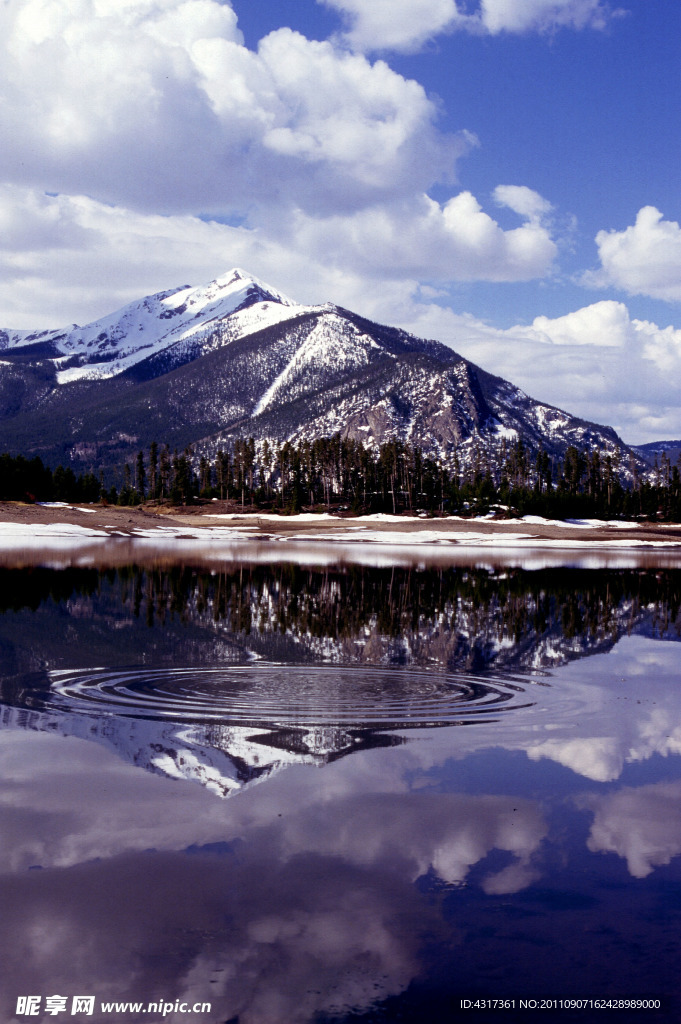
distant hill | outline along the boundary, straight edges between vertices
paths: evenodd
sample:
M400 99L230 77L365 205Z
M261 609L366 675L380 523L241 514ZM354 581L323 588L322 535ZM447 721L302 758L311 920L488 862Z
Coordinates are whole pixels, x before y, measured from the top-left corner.
M654 466L656 458L659 464L662 456L665 455L672 465L676 465L681 455L681 440L666 440L652 442L642 445L630 446L634 452L640 456L650 467Z

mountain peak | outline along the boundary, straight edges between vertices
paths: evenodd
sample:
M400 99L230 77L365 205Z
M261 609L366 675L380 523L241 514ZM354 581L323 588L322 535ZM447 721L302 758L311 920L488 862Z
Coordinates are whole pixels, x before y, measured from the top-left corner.
M226 280L228 284L241 280L251 279L251 274L238 267L234 267L216 281L221 281Z
M238 267L234 267L212 281L206 286L201 286L188 290L196 296L203 295L210 296L211 300L218 298L223 299L230 295L237 299L242 295L242 300L238 302L236 308L243 308L256 302L267 301L275 302L287 306L295 306L297 303L259 278Z
M62 384L84 379L99 379L114 376L172 345L214 331L217 325L244 314L254 321L276 321L299 308L297 303L245 270L235 267L205 285L196 286L188 285L162 291L132 302L113 313L83 326L49 331L0 331L0 350L20 351L30 347L36 355L53 359L58 382Z

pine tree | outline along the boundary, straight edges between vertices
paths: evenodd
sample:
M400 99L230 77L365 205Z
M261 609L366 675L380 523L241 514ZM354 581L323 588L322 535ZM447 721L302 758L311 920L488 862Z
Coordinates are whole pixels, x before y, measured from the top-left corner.
M171 461L169 448L166 443L160 453L160 461L159 472L161 497L165 498L169 496L170 491Z
M150 443L149 456L149 494L152 499L157 497L158 457L158 445L156 441Z
M212 476L211 467L209 462L205 455L201 455L199 466L199 477L200 493L202 497L207 498L212 496Z
M271 478L272 454L270 446L266 438L263 443L261 455L261 470L263 478L263 485L269 498L271 494Z
M229 453L221 449L218 449L215 462L215 478L220 497L223 501L228 495L229 485L230 463Z
M146 474L144 460L144 454L141 449L138 453L136 463L136 490L141 500L144 500L146 492Z

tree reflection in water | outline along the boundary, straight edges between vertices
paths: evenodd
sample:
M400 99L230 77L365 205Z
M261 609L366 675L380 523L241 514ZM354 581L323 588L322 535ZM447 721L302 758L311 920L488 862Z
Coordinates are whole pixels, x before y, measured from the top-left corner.
M653 635L678 636L681 599L681 570L555 568L529 571L518 568L465 567L423 568L350 566L318 569L284 565L232 565L209 572L186 566L147 568L132 566L114 569L0 569L0 611L48 613L58 606L63 630L31 630L32 660L72 663L76 647L111 647L109 664L120 663L122 637L128 662L164 656L155 638L172 636L174 661L230 660L240 648L274 660L433 666L452 671L524 670L550 668L583 655L609 649L617 638L633 631ZM0 658L5 657L5 673L12 670L6 660L15 655L16 630L8 630L6 615L0 628ZM116 638L106 636L105 626L115 626Z

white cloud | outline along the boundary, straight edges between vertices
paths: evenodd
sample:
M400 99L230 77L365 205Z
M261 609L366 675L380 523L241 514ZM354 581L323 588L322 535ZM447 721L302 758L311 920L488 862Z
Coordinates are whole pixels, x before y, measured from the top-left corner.
M571 740L557 739L549 739L528 749L528 756L533 760L547 758L570 769L576 773L599 782L615 781L620 776L624 760L617 737L611 736L597 736Z
M145 294L188 283L205 283L234 265L241 265L303 301L322 301L343 286L345 274L333 271L326 281L324 268L288 247L267 239L257 231L199 219L190 215L163 216L136 212L103 204L82 196L50 196L13 186L0 186L0 307L3 311L1 327L40 328L93 319Z
M323 259L325 254L339 265L350 265L366 274L394 277L414 276L443 281L519 281L542 277L550 272L557 250L549 229L540 222L536 212L544 200L529 189L519 188L507 198L506 205L516 204L514 208L526 220L521 226L506 231L483 210L475 197L468 191L461 192L442 205L424 195L411 200L367 208L347 217L313 218L298 212L295 233L301 247ZM532 205L532 216L526 212Z
M550 32L560 28L582 29L587 28L603 29L613 15L622 12L613 12L608 4L598 0L481 0L480 20L485 30L493 35L502 32L520 33L529 31Z
M320 0L318 1L341 12L352 27L346 37L353 47L360 50L370 50L387 49L410 52L419 49L427 40L444 31L449 31L460 17L455 0L373 0L369 3L364 0Z
M530 328L525 329L526 336L558 345L599 346L620 348L636 338L636 325L631 319L627 307L622 303L610 300L605 300L553 319L543 316L536 317Z
M263 38L256 53L245 48L232 8L215 0L128 0L124 3L93 0L7 0L0 8L0 135L11 142L0 149L0 179L69 194L82 193L131 207L167 212L241 210L253 203L292 201L304 208L352 208L382 197L409 194L453 176L455 161L466 145L435 130L437 108L417 82L407 80L384 64L339 50L330 42L315 42L284 27Z
M601 266L599 271L589 273L584 276L585 283L598 287L614 286L634 295L645 295L672 302L681 301L681 227L677 222L664 220L661 212L652 206L645 206L638 212L635 224L622 231L600 231L596 237Z
M385 64L283 28L262 38L256 52L245 48L232 6L213 0L7 0L0 8L0 136L12 142L0 148L0 310L0 324L10 327L41 327L94 318L145 292L211 278L238 263L305 301L334 300L387 320L423 278L435 281L526 281L551 271L557 250L548 218L551 204L524 185L501 185L493 199L519 215L518 227L503 229L468 190L438 204L425 193L434 182L453 179L456 159L478 142L470 133L445 136L436 129L437 107L419 83L403 78ZM201 221L198 213L241 222L241 227ZM426 24L433 7L420 0ZM382 281L380 292L363 278Z
M532 222L541 222L553 209L552 205L535 191L525 186L499 185L494 189L493 196L495 200L499 205L507 207L519 215Z
M284 848L289 856L302 848L321 855L333 854L358 865L373 865L394 851L399 851L399 856L412 881L432 870L449 884L463 884L473 867L483 861L493 849L507 851L514 859L507 869L499 872L486 870L480 884L488 893L511 893L528 886L536 875L535 856L547 832L546 823L537 802L505 796L453 794L421 795L415 800L409 793L391 794L384 791L378 796L367 779L363 782L366 792L360 791L355 780L356 790L341 801L340 794L335 792L337 828L331 823L320 831L317 817L298 817L288 829ZM345 828L343 822L353 820L352 831ZM398 788L405 787L401 779Z
M3 910L12 927L12 947L1 949L21 991L32 991L30 951L49 967L56 991L76 991L76 972L113 979L119 996L167 990L171 971L178 996L199 1002L208 990L222 1021L237 1015L245 1022L302 1022L352 1007L358 1012L406 988L419 973L423 942L442 928L440 909L413 882L431 869L446 881L459 885L477 867L473 883L489 894L510 894L528 886L539 874L547 826L539 803L514 796L409 791L414 768L437 768L452 754L450 737L393 749L378 774L371 756L353 755L324 771L325 785L319 786L319 771L277 771L226 806L201 787L161 778L120 762L121 751L143 753L151 741L174 747L173 729L158 723L137 728L121 725L126 740L113 748L73 738L66 765L62 736L7 730L0 751L4 791L0 814L0 843L4 865L20 877L35 863L53 872L49 898L33 886L30 903L20 891ZM179 967L162 954L183 936L187 954ZM129 976L129 948L147 951L142 968ZM503 851L507 865L501 869L485 860L492 851ZM187 905L176 893L200 891L206 896ZM134 899L111 901L104 891L133 893ZM115 936L126 935L123 951ZM100 927L105 912L109 928ZM214 927L228 919L229 928Z
M208 222L188 214L160 216L107 205L82 196L51 196L18 186L0 186L0 304L3 327L54 327L71 321L86 322L144 294L184 283L202 283L239 264L303 302L335 301L390 323L416 287L418 274L445 278L511 280L539 276L548 270L556 248L546 230L533 222L504 232L469 193L462 193L443 207L423 196L416 202L389 204L345 216L315 218L298 210L295 216L268 211L251 227Z
M357 50L391 50L407 52L418 50L426 42L441 33L462 30L478 34L541 32L548 33L563 28L580 30L585 28L604 29L612 17L622 13L618 10L614 11L602 0L481 0L477 10L470 12L466 3L453 0L371 0L317 0L341 13L350 26L344 38Z

